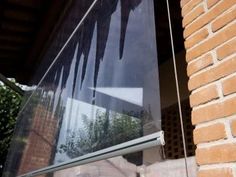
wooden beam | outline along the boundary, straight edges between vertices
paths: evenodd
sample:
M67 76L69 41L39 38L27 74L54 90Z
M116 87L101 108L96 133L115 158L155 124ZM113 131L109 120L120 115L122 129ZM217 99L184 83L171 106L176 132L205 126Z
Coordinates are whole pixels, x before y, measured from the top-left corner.
M35 22L37 20L36 17L37 14L33 12L27 12L19 10L15 10L8 8L10 9L5 9L3 13L5 17L12 19L15 19L23 21L31 22Z
M15 45L19 44L23 45L21 44L30 44L32 41L32 39L25 37L18 36L16 35L11 35L13 36L8 35L4 36L5 35L0 34L0 43L15 44Z
M28 56L27 60L25 64L26 68L34 68L31 66L37 66L37 65L40 61L41 60L44 53L48 47L53 37L56 33L55 32L57 31L59 24L61 24L63 18L68 11L68 10L71 5L73 0L59 0L61 1L55 0L51 0L51 3L44 17L43 22L40 29L37 34L34 42Z
M13 4L18 6L30 8L34 9L38 9L41 8L42 4L43 6L43 0L6 0L7 3L13 5Z

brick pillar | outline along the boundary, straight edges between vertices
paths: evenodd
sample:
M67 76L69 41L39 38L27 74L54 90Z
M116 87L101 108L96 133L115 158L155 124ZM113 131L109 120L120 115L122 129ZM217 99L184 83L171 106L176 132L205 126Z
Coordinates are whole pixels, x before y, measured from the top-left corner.
M190 102L192 109L192 124L196 126L194 132L194 142L197 146L196 153L196 161L199 166L198 177L236 177L236 0L181 0L186 54L186 60L188 64L187 71L189 78L188 88L191 92L190 98Z
M35 114L32 120L32 124L27 139L26 146L25 146L21 160L20 166L18 171L18 175L30 172L31 171L39 169L47 166L50 165L51 156L53 152L54 145L57 129L57 119L42 105L38 105L35 109ZM39 177L43 177L46 175L40 175L42 176L37 176Z

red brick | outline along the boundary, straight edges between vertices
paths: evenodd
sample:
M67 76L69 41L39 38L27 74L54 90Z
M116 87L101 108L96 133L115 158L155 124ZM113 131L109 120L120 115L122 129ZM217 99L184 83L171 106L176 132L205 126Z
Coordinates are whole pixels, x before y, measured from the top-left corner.
M190 103L191 107L193 107L210 101L215 99L219 98L218 92L217 90L217 86L215 85L211 85L207 87L190 95Z
M181 0L180 3L181 7L183 8L187 3L191 1L191 0ZM193 1L195 0L192 0Z
M224 95L228 95L234 93L236 93L236 76L232 76L234 77L231 77L226 80L225 80L222 82L223 92Z
M213 6L218 2L221 0L208 0L207 2L207 6L209 10L212 6Z
M232 134L235 138L236 136L236 120L232 120L231 124L231 128Z
M32 123L31 128L28 134L27 143L23 151L23 154L20 163L19 167L18 174L23 174L31 171L34 170L48 166L50 162L50 160L52 153L54 141L55 141L57 126L58 123L56 118L52 117L51 113L47 111L45 107L42 105L38 105L35 109L35 115L32 120ZM45 119L42 119L41 113L44 113L48 115ZM47 126L45 128L45 125L49 125Z
M182 8L182 15L183 17L188 13L195 7L203 1L204 0L194 0L192 1L191 1Z
M193 135L194 139L194 143L197 144L212 141L218 140L226 138L226 134L225 127L223 123L217 123L212 125L200 128L195 129Z
M232 9L234 10L229 11L222 16L217 18L212 24L212 31L215 32L229 23L235 19L236 19L236 8Z
M223 62L215 67L214 67L199 74L195 76L194 76L189 80L188 85L189 90L193 90L197 88L202 86L219 79L235 72L236 72L236 56L235 56L231 58L224 62Z
M213 20L221 14L226 10L231 7L235 4L235 0L221 0L223 1L217 4L217 5L212 8L211 9L210 11L203 15L199 18L193 23L192 24L187 26L184 31L184 38L186 38L195 32L199 29Z
M198 171L198 172L197 176L200 177L233 177L233 174L232 169L228 168L218 168L220 169L216 169L202 170Z
M213 64L213 59L211 54L208 54L204 56L189 64L188 64L187 68L187 72L188 76L190 76L195 73Z
M214 146L207 148L197 148L196 153L196 160L199 165L209 164L220 163L231 162L235 162L236 160L236 144L230 143L231 144L226 144Z
M234 23L218 33L217 33L212 37L208 40L199 45L195 47L190 50L187 51L186 58L187 62L188 62L202 55L207 52L208 52L216 47L221 44L236 36L236 23Z
M185 41L185 48L188 49L192 47L203 40L207 38L209 34L207 28L204 28L202 29L197 33L192 36Z
M195 9L185 16L182 23L183 23L183 27L184 27L190 23L198 17L204 13L204 8L202 4L201 6L199 6Z
M233 40L226 43L218 49L217 50L217 56L219 60L221 60L230 55L236 52L236 38L234 39Z
M236 97L232 97L234 98L231 98L222 102L212 104L192 111L192 124L195 125L199 123L206 122L212 120L229 116L236 114Z

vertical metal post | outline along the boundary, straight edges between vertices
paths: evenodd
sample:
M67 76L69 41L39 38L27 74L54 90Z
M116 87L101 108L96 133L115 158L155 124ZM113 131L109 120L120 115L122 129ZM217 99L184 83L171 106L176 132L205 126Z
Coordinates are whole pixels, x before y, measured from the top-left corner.
M174 46L173 35L171 22L170 9L169 4L169 0L166 0L167 7L168 19L169 26L170 30L169 29L171 42L172 56L174 67L175 80L177 96L178 101L179 115L180 116L179 118L181 126L181 130L183 143L184 155L186 171L186 176L189 177L188 173L187 162L187 154L185 138L184 130L183 119L182 112L181 101L179 89L178 73L177 71L176 60Z

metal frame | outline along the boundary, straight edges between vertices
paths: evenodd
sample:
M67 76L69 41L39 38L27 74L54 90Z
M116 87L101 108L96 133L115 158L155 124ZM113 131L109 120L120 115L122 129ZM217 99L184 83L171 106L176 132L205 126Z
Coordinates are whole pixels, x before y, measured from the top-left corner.
M189 177L187 165L187 154L185 138L184 128L183 119L182 110L180 94L179 87L178 75L177 68L175 53L174 43L171 20L170 9L169 4L169 0L166 0L168 20L169 26L169 31L171 43L172 58L173 62L173 66L175 78L176 90L177 97L178 103L179 113L179 117L181 128L182 139L184 151L185 166L186 176Z
M163 145L165 144L164 139L164 133L163 131L159 131L159 132L139 138L117 145L101 150L81 156L72 160L54 165L53 165L37 170L18 176L19 177L31 177L41 175L52 172L81 165L86 164L93 162L110 158L121 155L123 155L136 152L149 148L159 145Z

